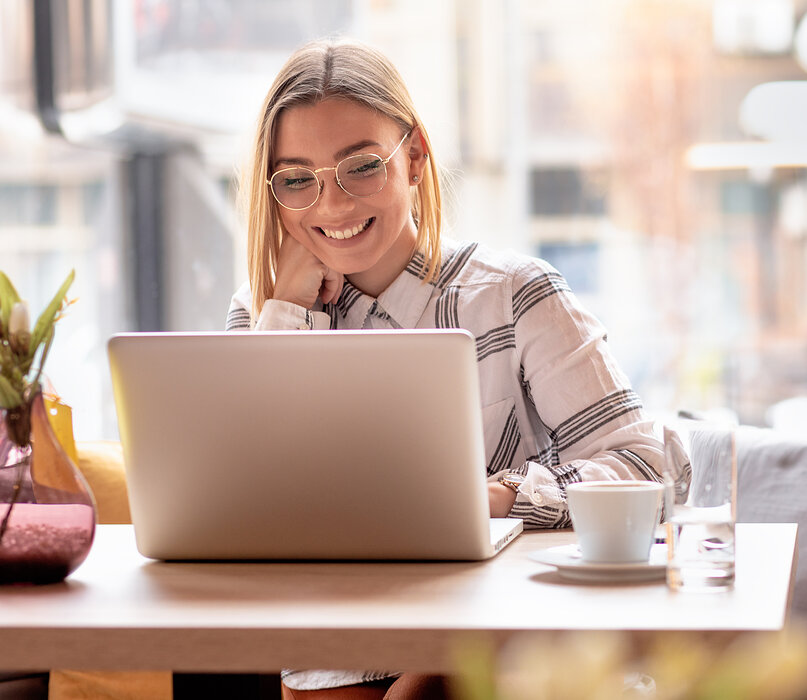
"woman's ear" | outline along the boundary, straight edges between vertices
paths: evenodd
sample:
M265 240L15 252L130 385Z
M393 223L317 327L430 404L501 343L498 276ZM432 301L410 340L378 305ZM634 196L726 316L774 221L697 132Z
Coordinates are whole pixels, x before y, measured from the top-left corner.
M409 159L409 177L410 185L416 186L422 181L424 172L429 156L426 146L426 142L419 127L413 128L409 141L408 155Z

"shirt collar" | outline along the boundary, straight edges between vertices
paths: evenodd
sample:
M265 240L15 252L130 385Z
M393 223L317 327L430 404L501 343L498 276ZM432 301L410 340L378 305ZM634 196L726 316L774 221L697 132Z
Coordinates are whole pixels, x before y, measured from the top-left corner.
M388 315L392 326L403 328L416 328L426 309L427 305L435 290L435 284L422 281L425 273L423 265L424 259L422 252L416 252L407 266L379 296L377 300L363 293L346 279L340 297L336 303L336 311L343 320L345 328L363 328L368 314L372 313L379 316ZM443 262L441 273L452 257L458 247L454 241L444 240L441 249Z
M344 322L337 325L342 327L359 329L363 327L364 322L375 299L365 294L345 279L340 296L335 305L335 310L337 314Z

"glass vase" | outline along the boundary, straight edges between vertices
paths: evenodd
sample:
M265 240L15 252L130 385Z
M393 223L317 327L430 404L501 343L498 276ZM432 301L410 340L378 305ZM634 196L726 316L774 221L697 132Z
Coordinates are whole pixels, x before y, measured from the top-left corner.
M93 542L96 520L96 511L93 497L85 480L64 450L53 432L41 394L37 393L23 410L30 422L30 444L20 447L19 423L15 428L16 442L10 438L4 410L0 422L0 583L41 584L61 581L76 569L86 557ZM22 423L27 429L28 425L23 419Z

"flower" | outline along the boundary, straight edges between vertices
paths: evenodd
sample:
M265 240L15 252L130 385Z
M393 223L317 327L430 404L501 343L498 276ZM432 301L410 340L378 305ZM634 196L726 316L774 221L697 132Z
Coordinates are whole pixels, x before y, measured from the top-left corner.
M71 271L48 306L41 313L32 329L27 302L21 300L9 278L0 270L0 409L4 409L7 432L12 441L23 448L30 443L30 420L28 406L33 395L40 389L39 380L53 340L55 323L61 318L63 309L68 303L66 293L73 281L76 272Z
M31 338L30 327L30 317L28 309L28 305L26 301L21 301L13 304L9 320L9 342L13 350L20 354L27 353L29 347Z

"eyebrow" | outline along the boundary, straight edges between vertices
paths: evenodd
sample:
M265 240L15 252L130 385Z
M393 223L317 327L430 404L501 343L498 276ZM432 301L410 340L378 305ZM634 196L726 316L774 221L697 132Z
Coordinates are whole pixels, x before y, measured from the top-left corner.
M369 147L376 147L381 148L381 144L371 140L365 139L341 149L334 154L334 158L337 163L349 155L363 150ZM291 157L278 158L275 162L275 167L281 164L296 165L300 165L308 167L312 167L314 163L310 160L305 158Z

